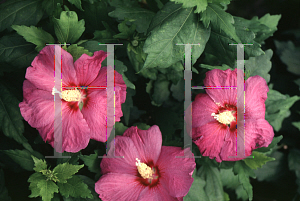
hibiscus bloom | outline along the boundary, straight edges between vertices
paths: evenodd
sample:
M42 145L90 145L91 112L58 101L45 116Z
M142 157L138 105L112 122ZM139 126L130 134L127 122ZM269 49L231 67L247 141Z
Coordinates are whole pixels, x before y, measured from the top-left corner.
M102 51L96 51L92 57L84 54L73 64L73 58L69 53L61 49L62 61L61 59L62 71L62 91L60 95L61 99L62 139L62 151L73 152L77 152L88 145L89 139L93 139L102 142L106 142L106 133L109 135L113 125L109 125L106 129L107 93L105 88L100 89L90 88L75 88L83 86L107 86L106 79L107 67L101 67L101 62L107 57L107 53ZM54 143L54 118L55 114L54 107L54 99L53 92L56 91L54 81L54 62L55 48L60 48L59 46L46 46L39 53L27 69L23 86L23 92L24 100L19 105L21 113L24 118L30 125L38 130L44 141L48 141L53 147ZM115 71L115 121L120 121L120 117L123 115L121 109L121 104L125 102L126 96L126 86L120 74ZM75 87L72 89L67 89L63 87Z
M147 130L141 130L136 127L132 127L126 130L122 136L117 136L115 140L115 156L124 156L124 158L103 158L100 165L103 175L95 185L95 189L99 196L104 201L114 201L118 200L127 201L174 201L183 200L183 197L188 193L193 181L192 174L196 166L192 151L188 150L189 158L176 158L176 156L184 156L184 151L180 147L162 146L162 140L161 133L158 126L154 125ZM110 149L107 156L114 156Z
M209 156L211 159L216 158L216 162L227 161L233 161L240 160L243 158L233 158L230 156L236 156L236 135L242 136L244 133L237 130L237 121L241 121L244 122L244 119L237 119L237 89L231 88L229 89L206 89L206 94L198 94L192 104L192 138L194 142L198 147L203 156ZM274 132L272 127L265 119L265 101L267 98L268 87L266 81L260 76L256 75L247 79L245 83L245 139L245 157L250 156L255 148L266 147L271 143L274 136ZM218 69L214 69L206 73L206 77L204 81L204 86L237 86L237 69L223 71Z

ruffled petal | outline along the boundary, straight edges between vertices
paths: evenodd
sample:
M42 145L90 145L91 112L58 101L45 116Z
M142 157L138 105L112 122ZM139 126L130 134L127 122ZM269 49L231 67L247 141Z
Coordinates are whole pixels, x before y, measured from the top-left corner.
M222 147L224 143L225 135L229 132L229 128L227 126L223 125L216 121L215 121L202 126L201 127L193 128L193 138L194 142L198 147L200 151L203 156L208 156L212 159L216 157L216 161L218 161L220 157L219 155Z
M138 159L141 160L141 162L148 162L153 161L154 165L158 159L161 152L162 140L161 132L160 131L158 126L154 125L147 130L143 130L139 129L135 126L136 127L131 127L126 130L123 135L131 138L137 150L140 154L141 158Z
M265 117L265 101L267 98L267 94L269 90L269 89L265 80L265 79L259 76L255 76L253 77L249 77L246 82L245 85L245 104L246 102L245 109L245 119L264 119Z
M32 67L28 67L26 73L25 78L35 85L38 89L42 89L47 91L52 92L52 90L55 85L54 80L55 80L54 73L55 75L54 68L55 64L54 61L58 62L62 69L62 82L63 86L73 85L77 83L76 74L73 64L73 59L70 54L58 46L45 46L35 58L32 63L31 62ZM55 48L60 48L61 50L61 60L54 60L55 52Z
M209 71L206 73L206 77L204 80L204 85L207 86L223 86L223 87L227 86L236 87L237 85L237 69L232 70L228 69L224 71L218 69L214 69L214 70ZM236 88L234 89L206 89L206 93L212 98L215 103L221 106L224 106L225 104L236 105L237 101L237 90Z
M101 50L99 51L94 52L94 55L91 57L86 54L82 54L82 56L78 59L76 60L74 64L77 76L79 86L90 86L90 83L94 81L98 74L101 67L101 64L103 60L107 57L107 53Z
M178 201L178 199L169 195L168 191L167 190L163 185L162 183L158 183L157 185L151 188L147 187L141 192L139 197L138 200L139 201Z
M129 201L138 200L140 193L145 187L139 183L136 179L137 177L133 175L114 173L110 173L103 175L99 180L99 181L95 183L95 191L99 194L99 198L104 201L116 201L118 200L123 201Z
M113 173L118 173L136 175L138 174L138 172L136 164L136 158L137 158L141 157L135 146L131 138L122 136L116 136L115 141L116 142L113 141L109 144L115 143L115 152L114 154L112 149L109 150L108 155L110 157L118 156L116 157L124 156L124 158L103 158L100 165L102 173L102 174Z
M190 150L186 150L188 153L190 158L175 158L178 156L184 156L184 151L180 147L162 146L160 157L156 164L158 165L159 171L161 176L159 181L161 182L163 180L166 185L167 189L169 193L172 197L184 197L188 192L194 180L191 175L194 170L196 166L195 159L193 158L193 154Z

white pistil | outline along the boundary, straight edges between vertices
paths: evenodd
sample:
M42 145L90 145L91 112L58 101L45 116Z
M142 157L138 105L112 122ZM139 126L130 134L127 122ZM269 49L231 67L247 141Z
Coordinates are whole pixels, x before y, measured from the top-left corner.
M60 98L65 100L66 101L70 102L73 101L80 101L81 99L81 95L80 91L76 89L74 90L65 90L61 92L60 92L54 87L52 91L52 95L56 94L54 93L59 93Z
M152 169L144 163L141 163L139 159L137 158L135 159L137 160L136 164L138 171L142 177L142 178L147 179L153 179L152 175L153 173Z
M219 114L212 113L211 116L215 117L213 118L215 119L220 122L220 123L229 125L229 124L235 119L231 111L227 111L223 112Z

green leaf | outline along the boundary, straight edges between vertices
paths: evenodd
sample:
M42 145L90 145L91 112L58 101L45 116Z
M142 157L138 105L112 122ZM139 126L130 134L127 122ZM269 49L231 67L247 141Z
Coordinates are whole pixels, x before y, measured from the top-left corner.
M126 24L135 24L137 32L142 33L146 33L151 21L155 14L151 11L142 8L134 7L130 7L120 6L122 7L117 7L114 11L109 13L108 15L111 17L117 18L119 20L124 20L125 18L129 19L131 23L126 22L128 23Z
M268 147L262 147L254 150L256 151L266 153L264 154L271 153L274 148L275 147L276 147L278 143L282 140L283 136L282 135L275 137L274 137L272 141L269 145Z
M238 175L239 182L241 183L244 189L247 193L250 201L252 201L253 197L253 195L252 186L250 182L249 177L250 176L253 178L255 178L255 175L252 169L246 165L244 161L236 161L236 162L233 168L233 171L235 175Z
M52 201L50 200L54 197L54 193L58 193L59 191L58 192L58 187L53 181L49 180L48 181L46 180L40 180L37 184L37 188L41 189L40 190L40 196L41 196L43 201Z
M288 159L289 169L295 171L299 171L300 169L300 150L293 148L295 149L291 149L288 155Z
M281 15L271 15L268 13L259 19L259 22L264 25L268 27L268 29L263 31L262 33L258 32L256 38L257 38L256 41L259 42L263 41L269 37L273 35L273 33L277 30L277 26L279 21L281 17Z
M0 200L3 201L11 201L11 199L8 194L8 192L5 186L4 173L2 169L0 169Z
M81 4L81 0L68 0L71 4L75 5L79 10L84 11L82 8Z
M154 83L154 93L151 95L152 101L153 99L152 103L153 105L160 106L167 100L168 100L170 94L169 85L171 83L167 80L165 75L161 74L159 74L157 79Z
M200 171L196 174L202 179L205 180L206 184L204 188L206 194L210 201L219 201L224 199L224 194L223 187L220 175L218 168L211 166L207 164L203 164L199 170Z
M41 19L43 15L43 12L41 8L41 1L39 0L11 0L0 4L0 32L8 28L9 31L11 31L11 25L26 25L24 26L36 25Z
M200 67L203 68L211 70L216 69L225 70L229 69L234 70L232 68L225 64L222 64L222 66L213 66L205 64L200 64Z
M78 172L78 170L85 166L83 165L74 165L67 163L57 165L53 170L53 173L57 175L56 176L58 179L60 183L66 183L68 178L69 180L74 174Z
M98 41L103 44L110 43L117 43L118 40L114 38L113 37L114 33L112 31L105 29L107 30L98 31L97 29L94 33L94 37L93 39Z
M7 35L3 36L0 40L0 62L6 62L17 68L21 68L30 66L31 63L37 54L35 50L35 45L32 44L25 41L25 39L21 36L17 34L13 34L11 35Z
M99 42L98 41L90 40L89 41L82 43L81 46L85 48L83 49L87 49L89 52L93 52L94 53L96 51L102 50L103 51L107 51L107 49L105 45L99 45Z
M285 158L285 154L279 151L274 151L268 156L275 158L275 160L267 163L263 166L254 171L258 181L266 181L270 182L278 180L281 177L286 173L284 172L288 172L288 169L284 166L286 166L287 162Z
M151 35L146 39L144 47L144 52L148 54L143 68L152 68L157 66L160 68L166 68L170 66L175 63L184 59L185 47L182 45L175 45L178 44L200 44L198 45L193 45L192 58L192 64L194 64L200 56L204 49L210 35L210 29L206 29L198 20L197 15L192 12L194 8L186 9L181 8L181 5L177 5L173 3L169 2L163 7L163 9L157 13L152 22L150 26L149 30L151 30Z
M114 60L115 64L115 70L122 75L122 77L127 87L132 88L130 89L135 89L135 85L128 79L124 73L125 72L127 71L127 67L124 64L124 63L118 60Z
M64 163L68 163L73 165L77 165L79 164L78 161L80 156L80 152L74 153L68 152L64 152L63 151L62 156L70 156L72 157L64 158L58 158L57 161L57 165L60 164Z
M244 161L251 169L258 169L256 168L261 167L269 161L272 161L276 159L274 158L272 158L267 156L262 153L255 151L253 151L251 156L253 156L253 158L245 158Z
M297 127L300 132L300 121L298 122L292 122L292 125L296 127L296 129Z
M127 128L128 130L128 127L124 126L125 125L121 122L116 122L114 126L115 128L115 135L123 135L123 133L124 133Z
M176 85L174 84L171 85L170 90L172 92L172 96L177 100L180 102L184 100L185 96L184 98L184 93L185 89L184 88L184 84L185 84L183 79L181 79Z
M234 175L233 170L232 168L228 169L220 169L220 176L223 186L224 186L230 189L234 190L240 185L239 181L238 176Z
M118 29L121 33L114 35L113 38L120 39L129 39L133 34L136 28L135 24L129 26L131 27L129 27L125 24L130 20L126 19L118 25Z
M60 16L60 19L53 18L54 22L54 25L55 33L60 43L73 43L77 41L81 36L85 29L84 24L85 24L84 19L78 21L78 18L76 12L72 11L63 11Z
M38 52L42 50L46 43L55 43L55 41L51 34L50 34L42 29L43 28L38 28L33 26L29 27L25 26L12 25L12 27L19 35L23 36L26 41L34 44L37 46L36 49Z
M34 166L34 162L31 157L31 153L27 150L23 149L25 150L2 150L0 151L8 155L12 160L18 164L24 169L28 171L33 171Z
M55 17L54 12L57 8L57 6L58 2L61 6L63 4L63 0L43 0L42 5L43 11L44 9L49 16L53 16L54 15Z
M68 179L66 183L58 183L59 189L62 196L67 197L71 196L76 198L80 197L85 198L93 198L93 196L88 188L87 184L84 183L82 179L78 176L77 177L76 175L69 179Z
M208 198L204 189L204 187L206 184L205 180L202 179L196 175L197 169L195 169L192 176L194 179L194 180L190 189L189 190L188 194L182 199L185 201L209 201L210 199Z
M217 32L221 33L221 30L232 39L236 41L237 43L241 43L241 41L237 35L235 31L235 27L233 26L234 22L234 20L233 16L228 13L227 13L217 5L213 4L208 4L207 8L201 15L201 20L206 28L208 28L211 23L211 25L213 30Z
M32 169L36 171L36 172L40 172L42 170L46 170L47 168L47 164L45 160L39 159L33 156L31 156L34 162L34 166L36 166Z
M296 101L300 100L300 96L297 96L289 97L289 95L284 95L275 90L270 89L268 93L268 97L265 103L266 107L266 120L273 126L275 131L279 131L282 125L283 120L290 115L290 111L289 110Z
M197 6L197 9L193 12L198 13L202 12L206 10L208 3L207 5L207 0L170 0L176 2L178 4L182 4L182 7L185 8L192 8L196 6Z
M144 123L134 123L133 126L137 126L138 128L139 129L143 130L147 130L151 127L150 126Z
M37 185L40 181L45 180L46 180L46 177L40 173L38 172L37 172L33 174L29 177L28 182L30 182L29 188L31 191L31 195L29 195L29 198L32 198L37 197L41 195L40 192L41 190Z
M93 56L93 53L92 53L87 50L83 48L85 47L78 46L77 44L73 44L69 46L68 45L67 51L73 56L73 60L74 62L79 58L83 55L81 54L86 54L90 56Z
M99 154L98 156L98 152L96 149L95 154L85 155L81 155L80 158L88 168L89 170L90 171L94 173L100 173L101 169L100 171L100 166L101 158L98 158ZM118 123L120 122L115 122ZM117 135L117 130L116 133Z
M270 61L273 54L273 51L270 49L264 52L266 53L257 57L250 57L248 61L247 59L245 62L245 68L246 70L245 75L246 73L245 79L247 79L252 76L258 75L262 77L266 80L267 84L270 80L270 74L267 73L271 70L272 63Z
M275 44L277 49L277 54L279 55L282 62L287 65L287 70L292 73L298 75L300 75L300 49L295 47L295 46L291 41L285 42L280 42L275 40Z

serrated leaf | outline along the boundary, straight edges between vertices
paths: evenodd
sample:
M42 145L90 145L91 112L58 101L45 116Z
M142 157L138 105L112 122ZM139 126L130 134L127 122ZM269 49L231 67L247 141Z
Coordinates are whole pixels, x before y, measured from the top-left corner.
M268 156L275 158L276 160L268 162L263 166L254 171L258 181L266 181L270 182L278 180L280 177L284 175L284 173L288 171L285 168L287 162L283 153L278 151L274 151Z
M59 189L62 196L67 197L71 196L76 198L80 197L85 198L93 198L93 196L87 186L80 177L76 175L69 179L68 179L66 183L58 183Z
M184 55L185 49L183 45L175 45L178 44L200 44L198 45L193 45L192 58L192 64L194 64L200 56L204 49L206 43L210 35L210 29L206 29L198 20L197 15L193 13L193 8L187 9L181 8L181 5L177 5L169 1L163 8L162 10L157 13L152 22L150 26L151 34L146 40L144 46L144 52L148 54L143 68L154 68L152 67L166 68L170 66L175 63L184 59Z
M109 43L117 43L118 40L114 38L113 37L114 34L109 30L105 29L107 30L101 30L103 31L96 30L94 33L94 38L92 39L99 41L99 42L104 44Z
M41 189L40 190L40 196L41 196L43 201L52 201L50 200L54 197L54 193L58 193L59 191L58 192L58 187L53 181L49 180L48 181L46 180L40 180L37 184L37 188Z
M256 40L256 41L260 42L263 41L269 37L273 35L273 33L277 30L277 26L279 21L281 17L281 15L271 15L268 13L259 19L259 22L264 25L270 28L262 33L257 33Z
M213 30L218 32L221 33L221 30L226 34L232 39L236 41L237 43L241 43L241 41L237 35L235 31L235 27L233 26L234 22L234 20L233 16L221 9L218 5L212 4L208 4L207 9L202 13L201 14L201 20L206 28L208 28L210 24L211 25Z
M87 50L83 48L85 47L78 46L77 44L74 44L70 45L67 49L67 51L72 55L74 63L78 58L79 58L83 55L81 54L86 54L90 56L93 56L93 53L92 53Z
M72 11L63 11L60 16L60 19L53 18L54 24L55 33L60 43L73 43L77 41L81 36L85 29L84 24L85 24L84 19L78 21L78 18L76 12Z
M26 41L34 44L37 46L36 49L38 52L42 50L46 43L55 43L55 41L51 34L50 34L42 29L43 28L39 28L32 26L29 27L25 26L12 25L12 27L19 35L23 36Z
M279 131L282 125L283 120L290 115L290 111L289 110L296 101L300 100L300 97L298 96L289 97L288 95L284 95L275 90L270 89L268 93L268 97L265 103L266 107L266 120L273 126L275 131Z
M114 35L113 38L120 39L129 39L133 34L136 28L136 25L135 24L127 26L126 24L128 21L128 19L125 20L118 25L118 29L121 33Z
M101 50L103 51L107 51L107 49L105 45L99 45L99 42L98 41L90 40L86 42L85 42L80 45L81 46L88 50L89 52L93 52Z
M204 192L204 187L206 184L205 180L202 179L196 175L197 169L195 169L192 176L194 179L194 180L191 187L190 188L188 194L182 199L185 201L207 201L211 200L207 197L205 190Z
M85 166L83 165L73 165L68 163L64 163L56 166L53 170L53 174L56 174L56 176L58 179L60 183L66 183L68 178L69 180L73 175L77 173L79 169L80 169Z
M246 164L252 169L256 169L261 167L269 161L272 161L276 159L274 158L272 158L267 156L262 153L255 151L253 151L251 156L255 157L253 158L247 158L243 159Z
M35 47L33 44L26 42L24 38L21 36L17 34L13 34L11 35L7 35L3 36L0 40L0 62L6 62L17 68L29 67L32 61L38 53L35 51Z
M300 50L296 48L294 44L290 41L286 42L280 42L275 40L275 44L277 48L277 54L279 55L282 62L287 65L287 70L292 73L298 75L300 75Z
M28 171L33 171L34 165L34 163L31 157L31 153L27 150L19 150L15 149L17 150L2 150L0 151L8 155L12 160L18 164L24 169Z
M210 201L219 201L224 199L224 194L223 187L220 175L218 168L210 166L211 165L205 164L203 165L202 165L197 174L201 179L205 180L206 184L204 188L205 191Z
M36 172L40 172L42 170L46 170L47 168L47 164L45 160L39 159L33 156L31 156L34 162L34 166L36 166L32 169L36 171Z
M8 28L9 31L11 31L11 25L26 25L24 26L36 25L41 19L43 15L43 12L41 8L41 1L39 0L11 0L0 4L0 32Z
M95 154L85 155L81 155L80 158L88 168L89 170L90 171L94 173L100 173L101 169L100 171L100 166L101 158L98 158L99 154L98 156L98 151L95 151ZM115 122L118 123L120 122ZM117 135L117 132L116 133Z
M8 194L8 192L5 186L4 173L2 169L0 169L0 200L3 201L11 201L11 199Z
M240 184L238 178L238 176L234 175L232 168L228 169L220 169L220 175L223 186L224 186L230 189L235 190Z
M45 10L48 15L51 16L55 13L54 12L57 8L57 6L58 2L61 6L63 4L63 0L43 0L42 5L43 10Z
M33 174L29 177L28 182L30 182L29 188L31 191L31 195L28 196L31 198L40 196L40 191L41 189L36 185L42 180L46 180L46 177L40 173L38 172L37 172Z
M253 178L255 178L255 175L252 169L246 165L244 161L236 161L236 162L233 168L233 171L235 175L238 175L239 182L241 183L244 189L247 193L250 201L252 201L253 197L252 185L251 185L249 177L250 176Z
M270 61L273 54L273 51L270 49L264 52L266 53L257 57L250 57L248 61L247 59L245 62L245 75L246 73L245 79L247 79L252 76L258 75L262 77L266 80L267 84L270 80L270 74L268 73L271 69L272 64L271 61Z
M71 4L75 5L79 10L84 11L82 8L81 4L81 0L68 0Z
M208 3L207 4L207 0L170 0L176 2L178 4L182 4L182 7L185 8L192 8L197 6L196 10L193 12L198 13L205 11L207 7Z
M113 11L108 14L111 17L117 18L119 20L123 20L126 18L130 20L132 22L127 24L135 24L137 32L142 33L146 33L151 21L155 14L152 11L137 7L130 7L120 6L122 7L118 7Z

